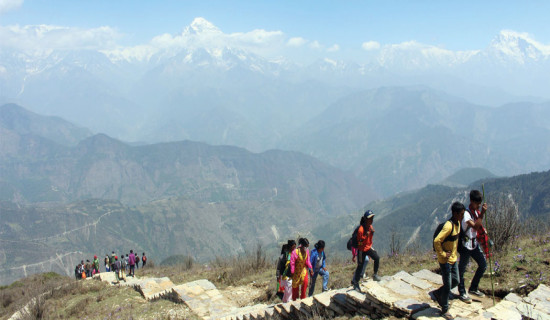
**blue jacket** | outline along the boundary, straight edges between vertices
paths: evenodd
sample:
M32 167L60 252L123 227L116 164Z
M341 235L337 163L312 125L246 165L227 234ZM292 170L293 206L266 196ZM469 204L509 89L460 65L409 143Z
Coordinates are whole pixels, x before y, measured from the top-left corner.
M325 261L326 263L326 257L324 253L324 251L320 254L323 256L319 256L319 254L316 248L314 248L310 253L310 261L314 272L318 272L321 268L325 268L326 266ZM318 261L319 259L320 265L320 266L317 265Z

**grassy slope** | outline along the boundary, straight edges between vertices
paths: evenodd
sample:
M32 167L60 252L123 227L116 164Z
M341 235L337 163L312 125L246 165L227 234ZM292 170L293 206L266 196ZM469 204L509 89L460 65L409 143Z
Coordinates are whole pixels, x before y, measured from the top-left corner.
M137 291L127 288L116 288L97 281L84 281L76 282L69 278L49 273L23 279L0 289L0 318L6 319L39 292L43 292L64 285L47 295L43 307L47 319L74 319L78 318L97 319L154 319L197 319L184 305L164 300L145 302ZM181 265L166 267L154 267L138 270L137 275L150 277L167 276L175 283L183 283L205 278L211 281L230 297L232 291L238 290L249 293L247 298L239 304L275 303L280 301L275 295L274 266L260 251L236 258L215 261L207 265ZM497 298L501 298L511 291L524 295L534 289L540 282L550 286L550 232L540 235L515 238L504 252L497 252L493 258L493 268L495 272L495 289ZM392 275L401 270L412 272L423 269L437 271L438 267L432 251L410 252L390 257L386 256L382 257L380 271L381 275ZM327 265L331 274L329 288L339 288L348 286L355 266L350 260L330 260ZM489 294L492 288L488 271L480 283L480 289ZM466 274L467 286L473 275L475 265L470 264ZM372 276L372 264L367 267L367 274ZM322 288L319 282L316 287L316 293Z

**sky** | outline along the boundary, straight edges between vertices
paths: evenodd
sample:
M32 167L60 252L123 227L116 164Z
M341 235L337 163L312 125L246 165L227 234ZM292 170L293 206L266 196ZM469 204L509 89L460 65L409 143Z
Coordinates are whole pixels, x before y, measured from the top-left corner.
M539 42L550 45L550 23L547 16L550 11L550 1L391 1L265 1L261 0L231 1L202 0L198 1L173 0L169 1L101 0L90 1L60 0L0 0L0 41L6 43L22 42L22 46L32 46L37 36L35 31L31 34L21 31L27 26L41 25L63 27L55 31L55 36L64 41L64 45L71 46L70 41L82 43L82 38L87 39L87 45L93 42L109 48L147 44L162 35L177 36L197 17L201 17L213 24L226 35L246 35L256 41L274 39L281 45L298 47L304 44L317 49L328 55L351 56L386 45L413 41L455 51L468 50L480 50L488 46L501 30L511 30L528 34ZM41 43L58 43L50 39Z

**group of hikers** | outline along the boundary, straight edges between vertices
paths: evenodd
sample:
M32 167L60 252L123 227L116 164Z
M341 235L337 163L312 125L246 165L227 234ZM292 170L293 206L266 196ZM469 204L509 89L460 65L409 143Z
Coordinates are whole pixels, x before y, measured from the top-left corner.
M131 249L130 253L125 255L123 254L119 257L113 250L111 254L112 255L106 254L103 261L105 270L105 272L115 272L119 280L120 279L124 279L126 275L135 277L135 269L139 269L139 263L142 262L142 268L146 266L147 260L145 252L143 252L140 259L139 254L133 252ZM85 264L83 260L75 267L75 275L76 279L84 279L88 277L91 277L96 274L100 273L100 263L97 255L94 255L93 261L87 260Z
M316 281L319 274L322 278L322 292L328 291L329 272L326 266L325 241L319 240L314 246L313 250L309 251L309 242L307 238L299 238L297 247L296 240L289 240L282 247L280 257L278 261L276 274L278 285L277 293L285 303L291 300L304 299L306 296L306 291L309 285L308 296L312 296L315 290ZM355 290L361 291L359 284L359 280L365 274L365 270L369 260L374 260L374 271L373 278L376 282L381 280L378 274L379 264L380 259L376 251L372 246L373 241L374 227L372 226L374 215L371 210L367 210L361 219L359 228L357 227L351 240L352 259L358 263L351 282Z
M454 319L449 312L449 300L450 290L458 285L459 299L468 304L472 302L471 294L482 298L484 294L479 289L479 283L487 267L486 257L489 253L490 242L482 222L487 209L487 204L483 202L482 193L478 190L472 190L469 196L471 200L467 209L461 202L454 202L451 207L452 217L437 227L434 236L433 245L441 271L443 285L432 293L440 306L442 316L446 319ZM309 285L308 296L313 296L316 280L319 274L322 278L322 292L328 291L329 272L326 266L325 241L320 240L314 245L314 249L309 252L309 241L305 238L300 238L297 244L295 240L289 240L282 247L276 270L277 286L277 295L285 302L293 301L306 298L306 291ZM374 260L374 272L372 277L375 282L383 280L378 274L380 263L380 258L377 252L373 247L373 236L375 231L373 225L374 213L368 209L361 218L359 226L355 229L351 238L348 242L348 247L352 252L352 260L357 262L357 266L351 281L353 287L357 292L362 292L359 283L360 279L364 277L367 264L370 260ZM478 266L467 293L465 287L464 274L471 257L476 262Z
M487 204L483 202L483 194L478 190L472 190L469 195L470 201L468 208L459 202L454 202L451 207L452 217L437 228L434 234L433 246L439 263L443 282L443 286L433 292L435 297L441 308L442 316L446 319L454 319L449 312L449 297L451 289L458 285L459 299L468 304L472 302L470 295L481 297L485 296L479 289L479 283L487 267L486 259L489 255L489 248L492 242L488 239L487 232L482 223L487 210ZM465 287L464 274L471 257L478 265L467 292Z

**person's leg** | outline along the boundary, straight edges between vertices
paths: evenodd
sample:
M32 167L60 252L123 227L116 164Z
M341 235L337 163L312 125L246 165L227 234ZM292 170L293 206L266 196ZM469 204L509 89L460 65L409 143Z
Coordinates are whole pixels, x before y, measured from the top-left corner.
M293 283L292 292L292 300L295 301L297 300L299 293L299 285L295 287L293 286L295 286Z
M327 287L329 279L329 272L322 269L319 272L319 273L323 278L323 286L322 288L323 292L328 290L328 287Z
M282 280L282 283L284 287L284 291L283 300L282 298L283 303L289 302L292 296L292 280L290 279L286 279L288 280Z
M443 283L443 286L438 290L440 299L439 303L442 309L442 313L446 313L449 308L449 295L451 288L452 279L451 270L451 265L447 263L443 264L440 264L441 271Z
M308 286L308 282L309 274L306 274L304 280L304 281L301 287L301 292L300 299L305 299L306 297L306 293Z
M316 279L319 273L314 273L311 279L311 281L309 285L309 292L308 296L312 296L314 292L315 289Z
M451 265L451 285L450 289L452 289L458 286L459 282L459 275L458 268L458 264L456 261L455 263Z
M470 254L470 250L464 248L459 251L460 256L459 267L458 265L459 275L459 287L458 285L459 294L462 296L466 295L464 276L466 269L467 266L469 262Z
M479 283L483 275L487 268L487 264L484 253L483 253L478 245L472 252L472 257L476 262L478 265L478 267L472 280L471 283L469 290L472 291L478 291L478 289Z
M377 255L377 251L371 248L367 251L367 255L372 259L374 260L374 274L377 274L379 269L379 264L380 258L378 254Z
M359 283L359 279L362 277L363 263L364 256L362 251L358 251L356 259L357 259L357 266L353 277L352 282L354 285L354 286L358 284Z

